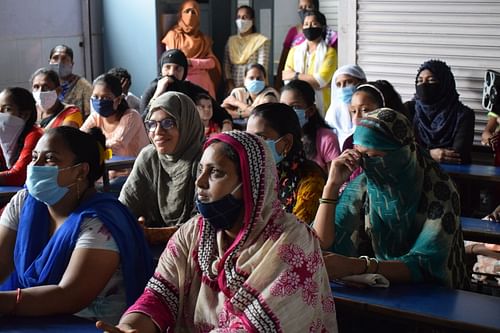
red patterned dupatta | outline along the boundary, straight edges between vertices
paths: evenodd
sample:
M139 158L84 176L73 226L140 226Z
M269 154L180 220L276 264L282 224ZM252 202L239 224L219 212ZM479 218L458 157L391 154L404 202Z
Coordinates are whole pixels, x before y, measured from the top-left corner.
M159 264L144 293L127 312L140 312L150 316L162 332L173 327L175 331L206 332L214 330L228 332L337 332L335 308L318 240L310 229L290 214L284 212L277 196L277 178L275 165L271 155L263 140L249 133L234 131L215 135L207 141L207 146L214 140L222 141L230 145L238 155L240 159L244 206L244 225L232 243L228 244L221 232L217 232L200 216L195 217L182 226L170 240L160 259Z

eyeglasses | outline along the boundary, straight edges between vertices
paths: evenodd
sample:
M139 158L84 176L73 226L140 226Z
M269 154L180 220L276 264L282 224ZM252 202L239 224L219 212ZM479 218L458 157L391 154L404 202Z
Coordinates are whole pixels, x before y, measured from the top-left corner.
M165 130L166 130L170 129L176 126L176 123L174 119L168 118L166 118L160 121L153 120L149 120L145 121L145 126L148 132L153 132L157 129L158 125L158 124Z

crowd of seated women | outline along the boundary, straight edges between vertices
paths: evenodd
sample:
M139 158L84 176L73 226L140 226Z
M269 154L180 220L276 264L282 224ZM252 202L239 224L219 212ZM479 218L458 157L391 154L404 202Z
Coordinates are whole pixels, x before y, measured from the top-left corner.
M281 76L284 81L280 91L269 85L267 73L270 41L256 31L254 9L244 5L236 11L238 34L229 38L222 67L211 49L211 39L199 31L199 4L186 0L180 5L179 20L163 39L166 49L159 62L160 73L139 99L128 91L132 78L125 69L115 68L97 77L91 84L72 72L73 51L62 44L51 50L49 67L36 70L31 78L32 92L22 88L8 88L0 92L0 114L4 129L1 133L0 185L25 185L4 208L0 220L0 314L33 316L72 314L98 321L97 327L108 332L204 331L337 331L335 308L328 281L355 275L381 274L392 283L432 283L450 288L468 289L469 279L464 262L465 250L461 228L459 190L438 163L470 163L475 113L460 102L451 68L442 60L428 60L417 69L414 99L405 103L389 81L369 81L359 65L336 66L336 39L315 1L298 1L301 23L288 38ZM100 191L99 182L110 154L137 157L132 169L111 173L111 184L118 197ZM162 250L155 269L150 245L159 245ZM223 83L227 96L216 96L217 88ZM498 259L498 247L487 248ZM498 220L497 210L490 216Z

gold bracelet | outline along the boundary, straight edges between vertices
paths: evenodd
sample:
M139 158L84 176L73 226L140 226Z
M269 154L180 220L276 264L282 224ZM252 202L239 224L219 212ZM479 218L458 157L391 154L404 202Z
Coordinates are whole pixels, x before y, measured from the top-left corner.
M339 200L338 198L336 199L319 198L319 203L322 204L330 204L335 205L337 204Z
M370 258L367 256L361 256L358 258L363 259L366 261L366 266L364 272L361 274L363 274L367 273L371 264Z

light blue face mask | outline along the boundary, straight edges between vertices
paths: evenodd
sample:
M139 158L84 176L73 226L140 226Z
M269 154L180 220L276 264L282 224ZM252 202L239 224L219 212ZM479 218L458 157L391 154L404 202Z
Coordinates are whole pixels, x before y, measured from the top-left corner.
M306 124L308 119L307 120L306 113L306 109L296 108L294 108L294 110L297 116L301 127L302 127Z
M283 160L284 156L283 154L280 154L277 152L276 145L282 138L282 136L280 139L274 140L271 139L265 140L266 143L270 149L276 164L277 165Z
M264 90L265 88L265 82L261 80L245 80L244 84L246 89L252 94L257 94Z
M77 164L69 167L60 169L56 166L44 166L28 165L27 172L26 185L29 193L36 199L45 203L50 206L54 205L62 199L68 192L70 186L74 185L73 183L67 187L60 187L57 180L60 171L75 167L80 164Z
M352 96L356 89L356 87L354 86L346 86L348 87L340 88L337 91L337 96L338 100L345 104L349 104L351 101Z

